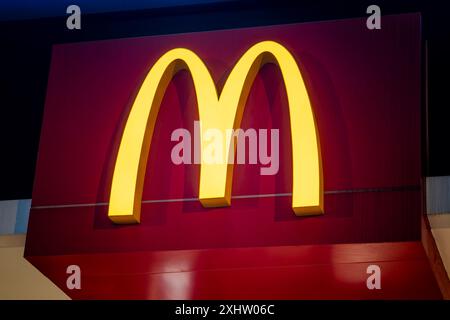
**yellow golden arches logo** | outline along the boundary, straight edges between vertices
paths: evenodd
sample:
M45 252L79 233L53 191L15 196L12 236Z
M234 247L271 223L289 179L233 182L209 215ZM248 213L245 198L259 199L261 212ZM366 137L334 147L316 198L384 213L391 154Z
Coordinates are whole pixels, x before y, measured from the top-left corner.
M194 52L184 48L177 48L169 51L159 58L147 75L140 88L129 114L121 139L114 170L111 189L108 216L114 223L139 223L142 192L148 154L160 105L166 89L173 76L183 69L190 70L196 92L199 116L201 123L200 136L209 129L224 131L239 127L248 94L258 71L266 63L276 63L280 68L287 92L291 130L293 175L292 208L296 215L323 214L323 184L320 145L315 121L307 90L297 63L288 50L275 41L263 41L254 45L241 57L232 70L219 97L213 80L206 66ZM205 162L201 155L199 198L204 207L230 206L231 202L231 194L233 166L227 163L213 164ZM231 141L226 141L224 159L228 159ZM201 140L200 151L204 155L205 144Z

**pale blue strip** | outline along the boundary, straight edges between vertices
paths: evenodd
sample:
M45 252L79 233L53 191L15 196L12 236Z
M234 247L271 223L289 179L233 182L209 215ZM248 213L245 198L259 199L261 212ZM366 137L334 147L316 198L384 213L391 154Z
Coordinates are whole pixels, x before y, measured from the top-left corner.
M3 234L14 234L16 221L16 217L18 204L18 200L8 200L6 201L0 201L0 235Z
M18 234L22 234L26 233L27 229L28 222L31 204L31 199L22 199L24 200L19 200L16 217L15 229L15 233Z
M450 176L439 176L437 177L426 177L426 183L427 213L431 214L450 213Z

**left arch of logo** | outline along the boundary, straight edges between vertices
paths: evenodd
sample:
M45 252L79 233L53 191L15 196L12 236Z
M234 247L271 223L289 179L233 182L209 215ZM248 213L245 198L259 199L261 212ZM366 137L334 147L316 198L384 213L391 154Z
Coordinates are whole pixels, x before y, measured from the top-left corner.
M321 153L319 136L312 108L306 87L299 68L294 58L286 48L274 41L263 41L254 45L246 51L234 66L219 97L212 77L203 62L193 51L183 48L177 48L169 51L159 58L145 77L129 113L122 135L113 174L108 212L109 218L115 223L139 223L142 193L147 161L154 129L161 102L167 87L173 76L182 69L190 71L196 92L199 117L201 122L201 137L205 130L213 128L223 131L239 128L247 98L254 80L261 66L267 63L275 63L279 67L285 84L288 101L292 147L293 180L292 207L295 215L323 214L323 183ZM199 199L204 207L230 206L231 202L231 194L233 166L228 164L208 164L201 160L200 173ZM231 141L226 141L225 158L227 160ZM201 155L206 145L201 141Z

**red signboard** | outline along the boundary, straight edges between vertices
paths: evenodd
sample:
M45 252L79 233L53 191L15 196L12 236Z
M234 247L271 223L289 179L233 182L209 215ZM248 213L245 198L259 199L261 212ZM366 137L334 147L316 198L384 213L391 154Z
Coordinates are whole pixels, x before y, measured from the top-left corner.
M53 50L25 254L28 259L73 298L406 298L433 298L441 296L420 245L420 218L422 210L421 163L421 60L420 16L416 14L383 17L382 30L368 30L364 19L286 25L56 45ZM179 71L170 82L161 103L147 164L139 224L116 225L108 217L108 206L114 166L123 129L137 92L148 71L163 54L174 48L186 48L196 53L208 67L219 93L232 67L252 44L268 40L276 41L288 49L301 69L316 120L322 157L324 190L324 215L304 217L294 215L291 208L292 174L290 123L284 82L276 65L268 64L259 70L250 91L242 119L241 128L280 129L280 165L277 175L262 176L256 164L234 165L231 207L206 208L198 201L199 165L176 165L171 160L171 133L179 127L194 131L194 120L198 120L196 94L189 71ZM366 267L375 261L385 269L386 286L376 293L366 288ZM80 291L66 288L66 266L80 265L84 285ZM408 282L408 276L415 277L414 283ZM407 271L395 271L408 265Z

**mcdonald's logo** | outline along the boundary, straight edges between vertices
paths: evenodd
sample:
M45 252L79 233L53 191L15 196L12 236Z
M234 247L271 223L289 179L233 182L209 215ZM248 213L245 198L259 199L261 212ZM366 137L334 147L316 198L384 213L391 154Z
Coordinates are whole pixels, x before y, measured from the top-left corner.
M177 48L169 51L160 57L147 74L139 90L128 116L121 138L113 173L108 214L109 218L116 224L140 223L140 207L147 161L154 129L161 102L167 87L173 76L182 69L190 71L196 92L201 135L208 129L217 129L223 132L239 127L248 95L254 80L260 68L267 63L275 63L280 69L287 93L291 133L293 174L292 207L295 214L299 216L319 214L323 213L323 179L319 136L310 99L300 69L291 53L279 43L272 41L264 41L256 44L246 51L237 62L229 75L221 93L218 95L214 82L205 64L194 52L184 48ZM199 199L203 206L208 207L230 206L233 170L233 165L229 163L213 164L201 160L200 168ZM225 147L225 159L228 159L232 141L227 141ZM201 156L204 152L205 144L201 141L200 148Z

